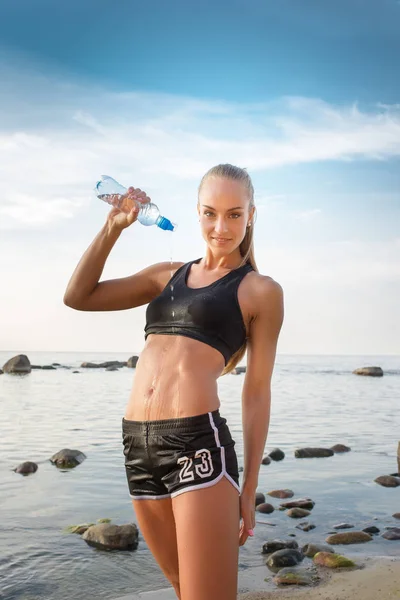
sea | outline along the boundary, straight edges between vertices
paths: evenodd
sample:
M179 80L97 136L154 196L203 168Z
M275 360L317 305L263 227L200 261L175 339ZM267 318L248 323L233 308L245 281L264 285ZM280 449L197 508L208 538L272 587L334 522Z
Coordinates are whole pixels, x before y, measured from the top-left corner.
M35 370L23 376L0 374L0 599L5 600L71 600L112 599L128 594L163 588L168 585L141 536L136 551L103 551L87 545L80 535L64 532L67 526L109 518L117 525L136 521L129 495L123 461L121 425L135 370L125 367L115 371L81 368L82 362L125 361L130 357L125 353L27 352L30 363L39 365L60 364L55 370ZM267 515L256 512L255 536L239 549L239 569L263 565L266 559L261 553L263 543L269 539L286 537L293 532L300 546L311 541L323 542L335 524L345 522L352 524L357 531L374 524L381 530L371 542L339 548L345 555L400 556L400 541L390 541L380 537L386 528L400 525L391 515L400 511L400 488L384 488L373 481L377 476L398 472L397 448L400 437L400 356L277 355L273 374L271 418L265 454L276 448L282 449L286 456L282 461L260 466L258 491L265 493L277 488L291 488L295 498L309 497L316 503L308 520L317 526L307 533L295 528L299 521L278 510L281 501L267 496L277 510ZM241 419L241 394L244 376L229 374L219 379L220 413L226 418L235 442L239 465L243 465L243 443ZM329 447L337 443L347 444L352 451L326 458L299 459L294 456L295 449L307 446ZM80 449L88 458L74 469L60 471L48 459L62 448ZM364 366L381 366L385 374L380 378L356 376L352 370ZM39 463L37 473L24 477L12 470L27 459ZM1 351L0 367L18 351Z

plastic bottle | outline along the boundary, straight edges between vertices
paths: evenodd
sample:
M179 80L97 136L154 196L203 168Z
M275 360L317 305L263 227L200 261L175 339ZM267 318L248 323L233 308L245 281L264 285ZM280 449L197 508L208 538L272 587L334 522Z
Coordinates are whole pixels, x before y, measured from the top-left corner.
M144 203L137 202L133 199L124 197L128 190L111 177L106 175L102 175L100 181L98 181L95 187L95 192L98 198L127 213L132 209L134 203L136 202L140 208L137 219L141 224L146 226L155 225L164 230L175 231L176 225L166 218L160 215L160 212L156 204L150 203Z

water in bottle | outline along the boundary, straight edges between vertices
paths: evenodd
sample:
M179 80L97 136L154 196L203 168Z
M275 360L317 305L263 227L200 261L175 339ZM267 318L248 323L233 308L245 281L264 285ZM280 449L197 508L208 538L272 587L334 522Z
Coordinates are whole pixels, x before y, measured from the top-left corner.
M152 203L141 203L125 196L128 190L111 177L103 175L96 185L95 190L97 197L117 208L127 213L129 213L136 201L139 208L137 219L141 224L148 226L155 225L164 230L173 231L176 229L176 225L169 220L161 215L157 206Z

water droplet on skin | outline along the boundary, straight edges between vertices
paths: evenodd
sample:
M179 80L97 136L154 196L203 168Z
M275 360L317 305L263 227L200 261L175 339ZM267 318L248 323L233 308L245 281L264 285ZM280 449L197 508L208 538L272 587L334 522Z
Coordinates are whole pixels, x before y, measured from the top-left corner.
M172 314L173 319L175 316L175 312L173 309Z

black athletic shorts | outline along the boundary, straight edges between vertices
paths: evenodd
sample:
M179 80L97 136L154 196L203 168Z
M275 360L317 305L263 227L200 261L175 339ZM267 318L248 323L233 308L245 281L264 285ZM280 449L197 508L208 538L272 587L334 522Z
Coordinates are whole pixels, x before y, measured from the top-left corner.
M225 476L240 494L238 464L233 440L226 422L218 410L195 416L173 419L146 421L133 421L122 418L122 434L126 473L131 499L160 499L174 497L185 492L214 485Z

